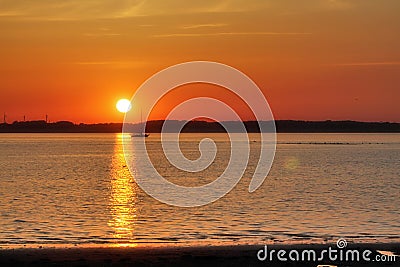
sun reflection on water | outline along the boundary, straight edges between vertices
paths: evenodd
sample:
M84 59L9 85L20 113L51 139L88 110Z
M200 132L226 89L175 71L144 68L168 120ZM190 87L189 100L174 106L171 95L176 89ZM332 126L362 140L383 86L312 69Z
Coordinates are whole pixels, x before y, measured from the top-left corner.
M110 175L111 181L111 192L109 202L111 218L107 224L113 229L113 237L117 243L113 245L122 246L135 246L134 239L135 241L135 223L137 220L137 207L136 209L137 198L134 181L127 167L124 156L122 143L123 139L128 137L121 134L116 135L116 143L112 160L111 171Z

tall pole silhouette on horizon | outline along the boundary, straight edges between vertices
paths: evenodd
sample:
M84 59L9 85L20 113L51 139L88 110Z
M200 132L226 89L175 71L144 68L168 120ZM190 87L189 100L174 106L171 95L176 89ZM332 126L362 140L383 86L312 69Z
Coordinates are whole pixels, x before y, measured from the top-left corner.
M3 121L5 125L6 122L6 113L4 111Z

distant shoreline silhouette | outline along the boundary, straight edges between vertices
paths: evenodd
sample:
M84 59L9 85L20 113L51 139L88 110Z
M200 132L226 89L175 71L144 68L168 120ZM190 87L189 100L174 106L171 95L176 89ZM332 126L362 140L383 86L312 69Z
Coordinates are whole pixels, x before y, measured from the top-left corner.
M278 133L400 133L400 123L382 122L337 121L309 121L287 120L275 120L276 129ZM6 123L0 123L0 133L117 133L122 131L123 123L108 123L86 124L83 123L77 124L67 121L61 121L50 123L43 120L33 121ZM190 121L185 126L182 131L188 133L215 133L226 132L218 122L200 121ZM156 120L146 122L146 133L160 133L165 120ZM248 132L253 133L259 132L258 121L246 121L244 123ZM139 132L143 127L140 123L127 125L130 132ZM231 124L234 128L241 123L237 121L229 121L225 123ZM262 121L259 123L268 124L274 123L270 121ZM169 121L172 123L178 123L178 121Z

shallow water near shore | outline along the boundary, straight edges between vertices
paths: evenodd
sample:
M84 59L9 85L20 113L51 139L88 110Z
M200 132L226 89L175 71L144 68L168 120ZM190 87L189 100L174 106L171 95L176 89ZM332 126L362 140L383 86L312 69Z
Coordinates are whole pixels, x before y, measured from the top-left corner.
M182 208L165 205L145 194L136 184L125 163L122 147L123 139L131 137L118 134L0 134L0 247L10 247L24 245L35 247L39 245L62 246L139 246L155 244L160 246L169 245L230 245L276 243L280 244L333 242L340 237L352 242L379 242L392 243L400 241L400 197L400 134L279 134L276 155L270 174L259 189L253 193L248 193L248 186L257 161L257 150L260 145L258 134L250 134L252 152L248 168L239 184L226 196L211 204L197 208ZM162 155L159 134L152 134L147 140L149 153L160 173L170 180L182 185L191 186L207 183L218 177L226 167L230 146L225 134L181 134L181 147L186 157L194 159L199 156L198 141L206 137L215 140L218 150L215 162L207 169L199 174L184 173L171 167Z

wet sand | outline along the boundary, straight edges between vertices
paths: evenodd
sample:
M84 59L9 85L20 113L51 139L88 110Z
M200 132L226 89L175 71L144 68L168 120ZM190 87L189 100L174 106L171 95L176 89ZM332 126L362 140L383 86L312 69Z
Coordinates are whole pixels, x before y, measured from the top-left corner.
M272 262L268 260L264 261L259 261L257 257L257 253L260 249L264 249L264 245L244 245L242 246L220 246L198 247L125 247L118 248L112 247L104 247L82 248L78 247L64 248L30 248L0 249L0 266L220 266L312 266L323 265L346 266L400 266L400 258L396 257L395 261L387 262L379 262L374 261L368 262L362 260L358 262L352 261L330 261L327 256L324 261L310 262L299 261L297 262L290 261L284 262L278 261L275 256ZM397 255L400 255L400 243L392 243L390 244L349 244L346 249L358 249L361 251L368 249L372 251L370 258L374 259L376 255L383 255L376 250L383 251L390 251ZM330 246L334 249L337 249L336 244L323 244L319 245L268 245L268 251L284 249L288 253L294 249L301 251L307 249L313 249L318 253Z

